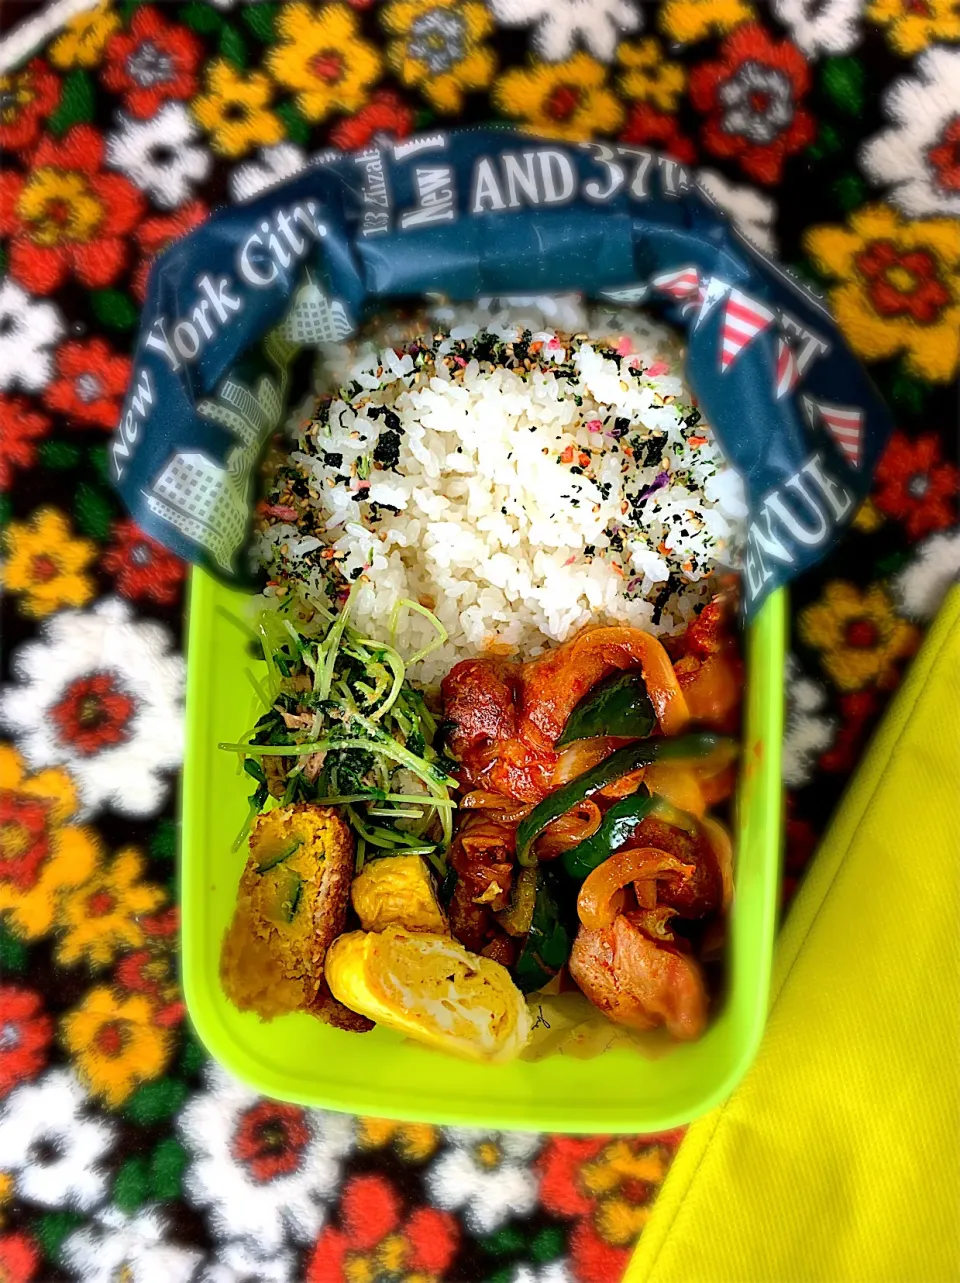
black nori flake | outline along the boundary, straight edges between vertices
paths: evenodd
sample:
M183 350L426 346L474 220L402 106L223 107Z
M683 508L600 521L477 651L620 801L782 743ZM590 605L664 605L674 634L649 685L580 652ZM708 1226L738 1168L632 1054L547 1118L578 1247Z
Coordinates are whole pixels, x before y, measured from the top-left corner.
M614 427L610 430L614 439L619 440L626 435L630 428L631 422L629 418L623 417L619 417L615 419Z
M386 426L388 430L402 435L404 432L399 416L394 412L387 408L383 408L383 415Z
M693 409L689 415L685 417L684 421L685 425L692 428L701 422L702 417L701 412L697 409Z
M594 555L595 551L595 546L591 544L584 547L583 552L585 556L590 556Z
M666 445L666 434L661 434L650 437L646 443L643 461L643 466L647 467L658 466L661 460L664 449Z
M352 580L356 580L363 572L363 567L354 567L349 573L349 578Z
M395 471L399 461L400 445L400 434L391 428L381 432L373 453L373 460L383 467Z
M327 466L335 468L341 467L343 460L343 455L339 452L329 452L324 450L322 452L323 463Z

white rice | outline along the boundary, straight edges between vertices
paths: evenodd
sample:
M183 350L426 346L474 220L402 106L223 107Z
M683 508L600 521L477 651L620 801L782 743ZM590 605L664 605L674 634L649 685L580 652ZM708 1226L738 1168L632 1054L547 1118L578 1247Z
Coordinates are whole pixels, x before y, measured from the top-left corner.
M348 582L360 578L353 618L366 635L386 638L396 602L410 598L432 609L448 633L447 643L411 670L416 682L432 686L459 658L491 651L529 657L592 622L622 622L662 633L676 632L710 594L716 567L734 562L746 511L739 476L727 465L682 376L681 352L674 336L642 315L585 309L568 297L492 316L491 309L445 308L412 326L381 327L380 346L369 340L322 351L316 396L289 420L293 446L269 496L256 553L276 581L299 579L314 593L341 600ZM483 330L519 345L531 364L514 369L472 355ZM402 624L401 647L410 655L436 636L428 619L409 611ZM411 356L409 338L420 329L420 349ZM563 330L545 324L550 305Z

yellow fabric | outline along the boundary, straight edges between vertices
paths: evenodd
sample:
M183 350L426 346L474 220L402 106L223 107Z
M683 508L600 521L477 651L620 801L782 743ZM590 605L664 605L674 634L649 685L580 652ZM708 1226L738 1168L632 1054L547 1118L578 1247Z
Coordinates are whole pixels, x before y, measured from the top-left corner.
M957 1283L960 1278L960 724L960 593L952 590L850 789L788 916L778 945L768 1027L756 1063L727 1104L690 1127L627 1273L626 1283Z

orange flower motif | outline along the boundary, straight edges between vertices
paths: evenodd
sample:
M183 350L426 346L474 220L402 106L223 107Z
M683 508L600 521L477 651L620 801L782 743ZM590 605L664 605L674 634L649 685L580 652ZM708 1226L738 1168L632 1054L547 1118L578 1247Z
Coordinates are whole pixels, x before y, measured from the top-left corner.
M161 1077L174 1046L170 1031L156 1024L154 1005L143 995L119 996L108 986L97 986L89 991L79 1005L62 1019L60 1029L64 1047L74 1062L79 1076L91 1093L113 1109L122 1105L140 1084Z
M5 533L6 562L2 571L2 581L8 592L22 595L21 612L27 616L41 618L65 606L80 607L93 596L94 583L85 572L98 553L96 547L90 540L73 537L68 519L56 509L46 507L34 511L28 522L11 521Z
M579 52L563 62L554 64L540 64L528 69L512 69L504 73L495 84L492 93L493 102L504 115L520 121L530 131L544 136L578 140L615 131L622 123L624 112L622 105L607 83L607 68L585 52Z
M920 635L917 629L897 616L886 590L880 584L873 584L864 591L845 581L831 581L825 588L820 600L802 609L796 621L801 642L820 653L820 662L839 689L845 692L858 691L870 686L886 689L894 687L898 680L897 662L913 654L919 642Z
M888 42L895 51L907 57L913 56L932 44L960 40L960 13L954 0L870 0L865 9L866 19L885 29Z
M464 91L484 89L491 82L496 66L495 54L481 42L495 29L494 21L486 6L473 0L394 0L380 11L384 26L398 37L390 46L389 61L406 85L419 87L435 110L452 113L461 110Z
M336 112L354 112L365 103L370 88L379 78L381 67L380 55L374 45L362 38L355 13L345 4L328 4L316 9L299 1L282 7L277 22L279 41L266 56L266 64L274 80L295 94L298 107L308 120L319 121Z
M805 245L820 270L837 282L830 290L830 300L836 317L852 347L868 360L881 360L903 353L907 370L917 378L946 383L953 377L960 361L960 222L943 218L907 221L886 205L876 204L863 207L850 216L849 227L819 226L807 231Z
M57 962L69 966L84 960L94 966L106 966L121 952L141 947L147 939L139 918L157 910L167 897L161 887L141 881L146 864L138 851L129 849L119 852L111 864L99 867L90 878L63 898L57 920L62 932L56 951Z
M92 829L68 824L77 809L77 791L67 771L52 768L29 776L18 752L12 746L0 744L0 909L15 932L28 940L40 939L52 929L61 895L92 876L99 860L99 843Z

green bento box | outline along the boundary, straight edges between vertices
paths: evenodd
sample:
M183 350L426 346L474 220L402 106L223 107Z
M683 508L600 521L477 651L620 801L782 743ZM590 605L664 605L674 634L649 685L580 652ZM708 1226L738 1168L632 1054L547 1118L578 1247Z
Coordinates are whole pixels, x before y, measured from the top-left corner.
M183 779L183 826L181 855L183 983L189 1014L203 1043L225 1068L263 1094L304 1105L404 1120L496 1128L592 1133L649 1133L684 1124L727 1098L755 1056L764 1026L778 903L782 813L781 742L783 725L786 595L783 589L772 595L747 633L744 737L735 824L735 893L730 922L725 993L705 1035L697 1042L678 1044L654 1059L621 1047L586 1061L562 1055L492 1067L459 1061L415 1044L382 1027L362 1036L338 1030L300 1012L267 1023L233 1008L219 984L219 947L232 913L246 850L230 851L247 811L250 777L238 771L236 755L217 749L218 741L236 741L249 726L253 692L243 670L259 671L243 632L230 619L250 613L253 599L193 570L188 636L187 737Z

